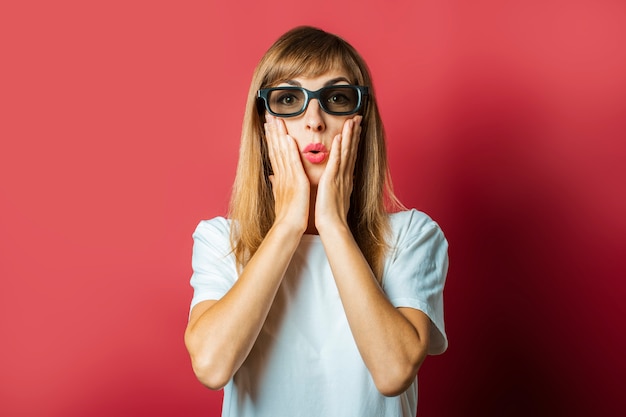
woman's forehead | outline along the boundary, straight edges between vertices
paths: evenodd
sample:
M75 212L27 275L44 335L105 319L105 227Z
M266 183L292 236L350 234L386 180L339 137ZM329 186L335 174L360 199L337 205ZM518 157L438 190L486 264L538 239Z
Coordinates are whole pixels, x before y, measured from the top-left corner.
M283 68L275 73L273 78L272 83L281 82L286 82L294 80L298 82L315 80L323 78L327 79L344 78L350 82L354 82L355 74L347 69L345 65L339 63L335 65L317 65L314 63L308 66L297 68L298 67L287 68Z

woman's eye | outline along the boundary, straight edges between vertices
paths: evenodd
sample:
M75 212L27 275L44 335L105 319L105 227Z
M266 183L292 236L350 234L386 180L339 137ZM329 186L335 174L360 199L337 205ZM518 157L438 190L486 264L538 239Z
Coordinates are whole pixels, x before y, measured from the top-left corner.
M277 101L281 104L284 105L293 105L296 101L297 100L295 96L291 94L285 94L281 96L280 96Z
M341 104L345 103L349 101L348 97L342 94L335 94L330 97L328 101L331 103L336 104Z

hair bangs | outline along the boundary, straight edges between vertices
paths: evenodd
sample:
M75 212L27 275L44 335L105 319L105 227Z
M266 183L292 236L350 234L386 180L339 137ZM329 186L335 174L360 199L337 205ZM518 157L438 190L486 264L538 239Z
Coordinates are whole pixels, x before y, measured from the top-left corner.
M306 41L293 43L281 51L274 60L275 64L269 68L264 79L262 89L290 80L301 77L308 78L314 78L330 72L345 72L353 84L363 84L363 78L359 66L346 45L336 39L317 39L312 42Z

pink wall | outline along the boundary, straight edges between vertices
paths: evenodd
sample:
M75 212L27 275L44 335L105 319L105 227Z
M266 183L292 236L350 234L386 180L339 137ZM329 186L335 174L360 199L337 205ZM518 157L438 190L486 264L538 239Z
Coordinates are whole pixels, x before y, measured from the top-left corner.
M398 193L405 203L428 212L441 224L450 241L451 268L446 293L446 316L451 348L444 356L429 358L421 371L419 416L557 416L614 415L625 407L626 341L622 321L625 317L626 179L626 5L618 1L464 2L377 1L371 6L362 1L237 5L233 2L92 1L14 2L0 6L0 416L216 416L221 395L202 388L193 377L182 341L190 295L191 234L198 220L224 213L236 162L239 132L249 80L257 60L278 35L297 24L315 24L348 38L370 62L389 136L390 159Z

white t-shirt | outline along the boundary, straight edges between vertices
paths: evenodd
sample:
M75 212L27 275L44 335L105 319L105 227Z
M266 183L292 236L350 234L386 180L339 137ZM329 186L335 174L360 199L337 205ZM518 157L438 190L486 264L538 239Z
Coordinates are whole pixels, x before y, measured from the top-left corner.
M317 235L304 235L293 257L262 330L250 354L233 378L224 388L223 417L369 417L415 417L417 408L417 379L405 393L394 397L384 397L376 388L355 344L321 240ZM395 307L410 307L423 311L433 321L429 354L442 354L447 347L443 313L443 289L448 266L447 242L438 225L422 212L411 210L390 215L393 237L390 242L392 248L385 262L382 284L384 292ZM232 286L237 279L237 271L229 240L230 220L220 217L199 223L194 235L192 284L194 291L191 307L201 301L220 299Z

